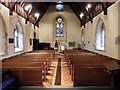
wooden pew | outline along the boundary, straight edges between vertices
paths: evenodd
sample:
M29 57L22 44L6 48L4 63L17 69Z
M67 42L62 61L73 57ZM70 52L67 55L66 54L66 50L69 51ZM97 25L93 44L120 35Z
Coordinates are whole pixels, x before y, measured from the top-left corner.
M52 62L49 56L46 55L22 55L22 56L20 56L19 58L28 58L28 59L31 58L31 59L48 59L48 65L51 66L51 63ZM18 58L18 57L17 57Z
M20 79L20 83L24 85L42 85L42 81L43 71L44 73L44 79L45 77L45 76L49 67L50 66L52 61L54 58L54 54L55 54L54 50L49 51L43 50L39 50L35 51L32 51L28 53L21 54L14 57L9 58L3 61L2 68L5 69L9 69L13 71L14 73L12 74L18 75L18 76Z
M34 62L24 63L25 62L21 63L17 62L19 63L2 63L2 69L8 69L12 71L14 73L12 74L18 76L20 84L25 85L42 85L42 69L43 67L39 65L38 67L38 64L41 64L37 62L36 64L35 62L33 63Z
M72 77L72 78L74 85L74 86L85 85L110 85L110 81L111 79L109 78L112 78L108 75L110 74L104 71L105 69L104 64L103 66L103 62L107 61L107 58L105 57L101 57L101 55L99 55L84 51L82 52L77 51L75 52L76 51L72 52L73 53L69 52L67 55L67 52L66 51L67 56L66 54L67 63L68 61L68 66L69 66Z
M76 60L71 60L69 66L71 76L73 72L73 66L80 65L86 65L84 64L90 65L94 64L95 65L100 65L104 67L103 62L105 58L97 57L93 57L95 58L81 58L77 60L75 59Z
M111 83L111 79L110 75L106 72L105 72L103 67L94 65L89 65L91 66L87 65L89 66L85 65L86 66L83 65L81 66L74 66L73 75L73 80L74 86L87 85L91 85L93 86L98 85L102 85L102 86L106 85L104 86L109 85L110 87Z
M31 52L33 53L37 53L35 52L40 53L46 53L51 55L51 60L53 60L55 56L55 50L35 50Z
M41 56L37 55L38 56L34 55L25 55L27 54L23 55L11 58L9 59L13 59L12 60L17 58L18 59L25 59L23 58L28 59L46 59L49 66L51 66L51 61L49 57L50 56L46 56L42 55L44 56L40 55Z
M24 59L20 60L22 59L18 60L20 59L15 60L17 59L12 59L14 60L9 60L2 62L5 63L3 64L8 63L12 65L15 64L19 64L20 63L21 64L26 63L26 64L31 62L32 63L34 64L35 62L37 66L41 67L42 66L43 67L43 71L44 79L46 78L46 75L48 71L48 67L46 61L44 60L34 60L28 59L30 60ZM29 66L30 66L30 65L29 64Z
M90 57L92 56L88 56L84 57L77 57L79 58L73 57L73 58L68 60L68 65L70 69L71 64L75 62L76 62L80 63L78 62L87 63L88 62L92 64L92 63L96 62L94 63L103 63L101 62L106 61L106 58L104 58L97 56L99 57L96 56L92 57L94 56Z

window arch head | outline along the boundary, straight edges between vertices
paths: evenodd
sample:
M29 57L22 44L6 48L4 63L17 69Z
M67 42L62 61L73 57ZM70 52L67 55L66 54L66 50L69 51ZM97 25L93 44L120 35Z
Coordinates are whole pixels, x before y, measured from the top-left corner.
M63 37L64 35L64 22L62 17L57 17L56 20L56 25L55 23L56 31L56 37Z
M23 32L22 27L20 23L21 22L17 22L16 26L14 28L14 40L15 52L22 51L24 47L22 46L24 46L23 39Z
M104 23L102 19L99 19L96 30L96 49L100 50L104 50L105 48L105 27Z

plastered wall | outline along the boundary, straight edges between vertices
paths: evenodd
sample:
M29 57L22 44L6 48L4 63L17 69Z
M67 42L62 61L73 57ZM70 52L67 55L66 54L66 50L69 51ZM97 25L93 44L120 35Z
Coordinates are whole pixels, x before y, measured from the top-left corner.
M28 51L32 50L32 46L33 47L29 42L30 38L34 38L33 37L34 30L37 34L37 38L39 38L39 41L42 42L46 42L53 43L55 42L54 33L54 20L59 16L63 17L63 18L65 21L66 43L68 49L72 49L74 47L69 47L68 42L76 42L76 48L78 43L81 43L81 33L83 26L81 29L80 25L80 22L69 6L65 5L64 11L59 12L55 11L55 6L53 5L50 6L45 14L40 21L39 26L41 28L34 28L34 27L31 23L25 24L25 20L21 17L14 13L13 16L9 16L9 9L4 6L0 4L0 18L2 18L4 20L5 26L6 31L8 35L7 38L7 45L8 49L7 50L7 54L3 55L0 55L0 59L1 59L12 56L18 54ZM118 35L120 32L120 24L119 26L120 20L120 3L118 2L116 2L116 3L109 7L108 9L108 13L107 15L103 15L103 12L95 17L93 20L93 23L89 22L85 25L84 33L85 41L85 49L95 52L99 53L115 58L120 59L120 54L119 56L120 49L120 45L116 44L115 43L115 39ZM20 21L23 29L24 35L24 51L16 53L14 51L14 43L9 43L8 39L11 38L13 38L14 27L16 23L18 20ZM105 51L100 51L95 49L96 29L96 28L98 21L100 18L104 21L106 34L105 35Z
M66 44L67 48L71 49L72 48L74 47L69 47L68 42L76 42L76 46L77 48L77 44L81 42L81 33L80 22L79 20L74 13L70 8L69 6L65 5L64 7L64 11L56 11L55 9L55 5L51 5L48 9L44 16L42 18L40 22L39 38L40 42L46 42L53 43L55 42L55 38L54 34L56 33L54 33L55 27L54 22L57 17L60 16L64 19L65 24L64 27L66 28L64 28L66 36Z
M85 25L85 31L84 29L85 35L85 49L95 52L102 53L100 54L106 55L111 57L119 59L118 58L118 44L115 44L115 39L118 35L118 29L119 31L118 27L119 23L118 25L118 18L120 18L119 15L120 17L120 13L118 16L118 2L114 4L108 8L108 12L107 15L104 15L103 12L95 17L93 20L93 23L89 22ZM102 51L96 50L95 46L96 44L95 45L96 35L96 29L98 21L101 18L102 19L105 25L105 51Z
M38 39L38 32L39 34L38 29L36 26L34 29L34 25L28 22L28 24L25 24L25 19L20 16L19 16L15 13L14 12L12 16L9 15L9 9L4 6L1 4L0 5L0 18L2 18L2 19L5 24L5 29L7 30L5 30L7 33L7 53L3 55L0 55L0 57L1 61L4 57L5 58L19 54L24 52L31 51L33 46L31 45L30 44L30 38L34 38L33 37L35 31L37 33L37 37ZM14 31L14 28L16 24L18 21L20 22L23 30L24 36L24 50L20 52L13 52L15 51L14 48L14 43L9 43L9 38L14 38L14 33L13 35ZM2 47L4 47L3 45Z

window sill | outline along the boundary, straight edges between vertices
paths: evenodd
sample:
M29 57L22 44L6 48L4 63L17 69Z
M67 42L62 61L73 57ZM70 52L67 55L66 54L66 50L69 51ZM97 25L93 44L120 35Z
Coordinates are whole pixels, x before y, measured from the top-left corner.
M23 49L15 48L15 53L16 53L24 51Z
M106 50L98 49L94 49L98 51L106 52Z

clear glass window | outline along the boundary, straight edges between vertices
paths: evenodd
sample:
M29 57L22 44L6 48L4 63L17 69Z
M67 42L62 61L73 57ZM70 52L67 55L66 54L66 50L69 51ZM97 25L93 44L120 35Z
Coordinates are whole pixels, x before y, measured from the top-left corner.
M104 50L105 48L105 27L103 21L100 19L97 26L96 33L96 49L100 50Z

